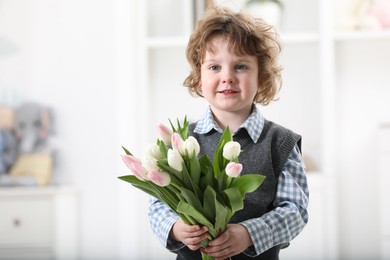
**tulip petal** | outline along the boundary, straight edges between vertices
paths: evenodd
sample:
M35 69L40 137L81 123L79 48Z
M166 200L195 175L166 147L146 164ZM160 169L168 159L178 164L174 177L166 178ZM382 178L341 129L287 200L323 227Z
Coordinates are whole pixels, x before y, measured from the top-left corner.
M156 129L157 129L157 131L158 135L163 142L167 145L170 146L171 144L171 138L172 132L169 128L162 124L159 124Z
M175 132L174 132L171 137L172 148L178 151L182 155L184 155L184 142L179 133Z
M149 172L148 176L150 181L151 181L157 185L163 187L169 185L171 181L170 175L168 173L159 171L151 171L153 172Z
M169 149L168 152L167 161L168 159L168 165L172 168L180 172L183 170L183 160L179 152L180 151L178 151L174 149Z
M129 155L121 155L121 157L123 161L131 172L139 179L142 180L148 180L147 174L147 170L143 167L141 161L137 158L133 156Z
M194 153L196 157L199 154L200 150L200 146L198 142L193 136L189 136L184 142L184 150L186 155L190 157L191 157Z
M241 151L241 147L239 143L234 141L230 141L226 143L223 148L223 157L228 160L232 161L237 159Z
M227 175L234 178L239 176L243 168L242 164L240 163L231 162L229 163L228 163L225 170Z

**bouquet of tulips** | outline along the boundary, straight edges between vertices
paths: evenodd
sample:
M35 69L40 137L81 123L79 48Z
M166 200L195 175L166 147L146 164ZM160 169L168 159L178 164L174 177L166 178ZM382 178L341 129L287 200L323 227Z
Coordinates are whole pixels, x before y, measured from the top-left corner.
M157 126L157 131L159 135L157 142L149 146L145 155L142 160L136 157L123 147L125 153L122 159L133 175L120 176L119 179L128 182L135 187L162 201L182 219L185 223L203 225L208 226L209 238L213 239L226 230L228 222L236 211L243 209L245 194L256 190L262 183L265 176L258 174L250 174L240 175L243 167L237 159L241 151L240 143L233 141L229 128L223 132L212 161L205 155L199 157L200 147L196 139L188 134L189 123L185 117L183 124L178 121L175 128L169 119L171 129L162 124ZM202 241L202 246L207 246L209 240ZM201 259L214 259L203 254Z

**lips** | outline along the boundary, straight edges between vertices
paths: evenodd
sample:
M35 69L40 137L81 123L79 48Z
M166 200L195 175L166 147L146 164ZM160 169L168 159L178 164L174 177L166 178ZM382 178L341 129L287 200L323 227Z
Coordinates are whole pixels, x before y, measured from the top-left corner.
M238 91L235 91L231 89L225 89L227 90L217 91L217 93L225 94L229 94L238 93Z

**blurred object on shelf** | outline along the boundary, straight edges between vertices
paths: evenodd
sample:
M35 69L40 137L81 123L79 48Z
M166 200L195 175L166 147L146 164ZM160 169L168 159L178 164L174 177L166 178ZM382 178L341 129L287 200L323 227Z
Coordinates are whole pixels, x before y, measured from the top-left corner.
M52 130L52 114L50 110L46 107L42 105L35 103L23 103L20 107L16 108L15 113L15 126L16 135L19 141L19 153L25 154L26 153L35 153L44 152L48 147L48 137Z
M14 163L16 158L17 150L17 143L14 131L13 132L14 111L10 108L0 107L0 175L8 172L10 168Z
M16 162L12 168L9 176L15 177L17 179L21 177L33 177L39 186L45 186L49 184L52 178L53 164L53 159L50 151L42 153L42 152L39 153L23 154L18 157Z
M386 29L390 29L390 0L376 0L369 11L369 15L373 17L378 21L381 28Z
M12 108L6 107L1 107L0 105L0 129L13 129L14 115L14 111Z
M7 125L14 135L15 139L14 146L2 151L13 152L16 154L12 165L8 166L9 173L9 177L0 179L0 186L21 185L32 185L31 177L35 180L35 183L41 186L48 185L52 179L54 162L53 150L48 141L49 137L53 132L52 122L53 118L51 110L45 106L35 103L27 103L15 108L12 112L8 111L2 113L8 115L8 119L13 122L5 122L1 125ZM8 114L14 114L11 116Z
M13 108L21 104L21 100L24 98L22 96L17 89L13 88L10 88L0 87L0 107L9 107Z
M277 0L248 0L245 4L244 10L253 16L257 18L260 18L270 25L274 26L275 28L279 28L281 23L282 12L283 6L281 2Z
M281 16L283 7L282 3L278 0L208 0L205 8L212 8L215 6L222 6L230 9L237 12L243 11L251 15L256 18L260 18L270 25L276 28L280 28Z
M366 30L375 30L390 29L390 0L355 0L351 9L352 10L350 14L340 25L341 29Z
M212 1L208 1L208 7L219 6L227 7L228 8L232 10L237 12L242 10L244 6L244 0L214 0Z
M318 167L316 167L313 161L309 155L303 155L303 160L306 167L306 171L309 172L313 172L318 170Z

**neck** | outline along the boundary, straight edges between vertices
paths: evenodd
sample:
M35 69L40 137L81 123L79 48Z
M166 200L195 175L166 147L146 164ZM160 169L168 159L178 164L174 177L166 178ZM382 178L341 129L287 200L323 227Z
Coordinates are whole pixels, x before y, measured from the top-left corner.
M243 123L244 123L249 116L251 112L251 108L247 111L243 112L243 111L236 112L220 111L215 111L213 108L213 115L216 122L222 130L225 130L227 126L233 134Z

